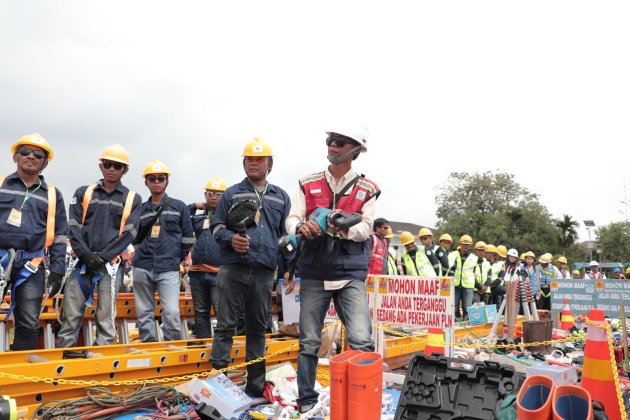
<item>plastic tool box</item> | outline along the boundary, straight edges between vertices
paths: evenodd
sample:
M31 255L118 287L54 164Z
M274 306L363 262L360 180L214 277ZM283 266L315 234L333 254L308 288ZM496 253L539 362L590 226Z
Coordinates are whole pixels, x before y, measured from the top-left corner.
M512 366L487 361L482 362L434 356L416 355L410 364L401 393L394 420L414 420L429 419L433 420L452 419L494 419L497 406L506 395L517 391L518 384L523 379Z

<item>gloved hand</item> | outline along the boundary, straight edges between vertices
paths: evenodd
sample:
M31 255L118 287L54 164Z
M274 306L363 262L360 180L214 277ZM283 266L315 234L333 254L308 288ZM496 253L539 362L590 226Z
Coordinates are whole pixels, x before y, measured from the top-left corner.
M81 256L81 260L83 261L86 266L87 270L92 273L97 273L102 270L105 264L105 260L97 254L93 252L88 252Z
M49 291L49 296L51 297L56 295L60 290L62 285L63 275L58 273L51 272L48 277L46 286Z

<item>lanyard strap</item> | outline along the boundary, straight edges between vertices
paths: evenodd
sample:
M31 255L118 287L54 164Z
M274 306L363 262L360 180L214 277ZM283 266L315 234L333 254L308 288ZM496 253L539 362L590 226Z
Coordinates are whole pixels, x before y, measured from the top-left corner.
M41 186L41 179L38 179L38 185L33 191L29 192L29 187L26 187L26 190L23 202L20 208L21 211L26 203L30 198Z
M262 206L262 200L267 191L267 190L269 183L267 182L263 191L261 194L259 194L257 189L254 185L254 191L257 197L258 201L258 208L260 209Z

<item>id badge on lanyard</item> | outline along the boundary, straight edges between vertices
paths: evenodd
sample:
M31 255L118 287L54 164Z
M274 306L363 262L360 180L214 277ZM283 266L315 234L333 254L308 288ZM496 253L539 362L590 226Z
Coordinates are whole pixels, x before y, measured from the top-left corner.
M17 227L21 227L22 216L22 211L14 208L11 210L7 220L7 224Z

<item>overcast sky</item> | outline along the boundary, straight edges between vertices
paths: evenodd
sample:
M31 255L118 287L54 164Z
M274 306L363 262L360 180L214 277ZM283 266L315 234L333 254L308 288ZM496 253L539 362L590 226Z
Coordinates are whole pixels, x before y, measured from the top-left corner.
M377 214L393 220L434 226L436 189L454 171L482 172L499 170L514 174L518 183L536 193L555 218L567 213L577 220L593 219L598 226L625 219L630 192L630 3L626 1L431 1L315 1L222 1L0 1L0 136L7 157L0 162L2 174L15 170L8 148L21 135L39 131L52 145L56 155L44 175L60 187L67 201L77 187L99 180L97 157L106 146L120 142L131 154L131 169L123 182L146 198L147 191L141 180L142 168L152 159L160 159L174 172L168 193L187 202L202 199L203 186L210 177L221 176L231 185L244 177L240 157L244 144L257 135L271 144L276 158L270 181L295 194L298 178L326 167L325 132L341 123L363 123L370 132L369 151L357 160L355 167L382 188ZM581 239L587 239L586 229L581 228Z

